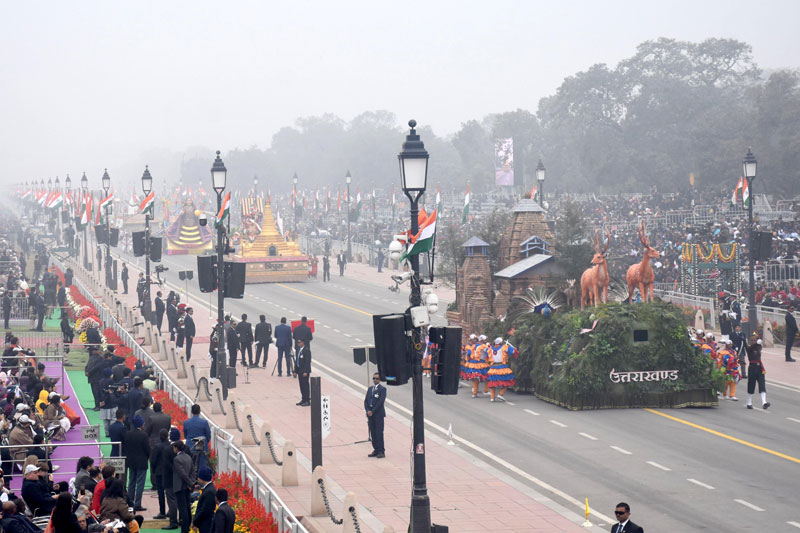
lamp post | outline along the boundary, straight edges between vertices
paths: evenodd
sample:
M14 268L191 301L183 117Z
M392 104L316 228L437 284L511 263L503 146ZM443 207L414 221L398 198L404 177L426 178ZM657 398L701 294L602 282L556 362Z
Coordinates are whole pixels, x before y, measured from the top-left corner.
M150 214L154 207L151 207L145 214L145 284L143 308L145 321L152 321L151 295L150 292L151 279L150 268L150 225L149 227ZM153 179L150 173L147 164L141 179L143 192L145 199L151 192Z
M294 239L296 240L298 239L297 232L297 214L298 210L297 199L297 189L298 177L296 172L295 172L292 179L293 185L292 194L293 192L293 223Z
M66 206L67 199L66 197L67 193L71 195L71 180L68 173L65 180L64 205ZM69 243L68 241L69 248L73 248L74 242L74 235L72 235L72 229L70 224L74 221L69 220L67 236L69 237ZM72 252L70 252L70 256L72 256Z
M757 161L749 147L747 153L743 161L743 171L749 192L748 217L749 226L748 235L748 263L749 275L748 298L748 320L747 335L749 336L757 328L757 314L755 296L755 261L753 209L754 200L753 185L756 177Z
M224 226L221 221L217 221L217 290L218 294L217 349L216 363L217 377L223 386L223 396L227 399L227 375L224 334L224 253L226 245L224 241ZM222 194L226 186L226 168L220 157L220 151L217 151L211 170L213 188L217 195L217 212L219 213L222 203Z
M60 210L55 210L56 224L56 239L59 244L61 244L62 229L61 225L61 221ZM60 187L60 181L57 175L54 182L56 192L64 193L63 192ZM64 199L62 196L62 207L64 204Z
M83 230L83 238L84 260L84 268L88 270L88 271L92 271L92 268L88 261L88 247L87 232L88 220L87 223ZM81 188L83 192L84 197L84 201L86 201L86 196L88 193L88 180L84 171L81 181Z
M543 187L544 182L545 178L545 168L540 158L536 170L536 178L538 182L539 200L540 207L544 208L543 207L544 200Z
M351 174L349 170L348 170L345 177L346 184L347 204L347 262L352 262L351 232L351 220L350 197L350 184L352 180Z
M413 328L411 344L413 402L413 489L411 507L411 533L429 533L431 529L430 504L426 483L426 469L424 435L424 421L422 384L422 346L423 338L421 328ZM424 194L426 187L428 160L429 156L415 130L416 120L409 120L410 132L402 146L402 150L398 156L402 188L410 202L411 234L416 235L419 230L418 216L419 212L419 199ZM420 306L422 301L421 296L418 255L410 255L412 272L411 283L411 294L409 298L410 308Z
M105 205L105 215L106 221L105 225L106 243L105 272L106 270L106 283L107 287L112 288L111 256L110 251L110 227L109 206ZM110 189L110 177L107 172L107 169L104 169L104 173L102 177L102 186L105 195L103 200L108 197L108 193Z

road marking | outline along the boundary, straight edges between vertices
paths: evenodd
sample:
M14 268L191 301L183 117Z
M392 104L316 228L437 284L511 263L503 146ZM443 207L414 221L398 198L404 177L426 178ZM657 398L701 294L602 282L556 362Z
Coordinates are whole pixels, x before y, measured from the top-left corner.
M738 499L734 499L734 501L738 503L755 511L759 511L762 512L765 510L761 508L744 500Z
M585 509L585 503L569 495L561 490L517 467L507 461L464 438L457 435L452 435L453 440L481 455L504 468L568 502L582 511ZM317 367L349 384L360 393L363 388L362 384L337 371L323 363L316 362ZM388 399L385 401L398 411L403 413L410 420L413 416L412 411L392 400ZM614 523L614 519L590 507L590 514L607 523ZM426 425L444 435L448 436L448 430L425 418Z
M788 521L787 524L794 526L792 527L800 528L800 523L793 521Z
M335 328L332 330L337 333L340 333L340 330Z
M331 329L329 325L328 327L327 323L326 325L322 326L328 329Z
M345 333L343 335L349 338L353 337L352 336L352 335Z
M524 409L524 413L525 412L534 416L539 416L539 413L536 412L529 409Z
M653 461L647 461L647 465L648 464L664 471L671 471L671 469L667 467Z
M609 447L621 453L628 455L632 455L632 452L629 451L619 447L613 445Z
M555 420L549 420L550 422L551 423L555 425L566 429L567 425Z
M369 316L372 316L372 314L357 308L346 305L327 298L315 295L305 291L303 291L277 282L276 286L301 294L320 300L327 302L358 313Z
M363 341L359 338L354 338L355 341L360 342L365 342Z
M788 420L795 422L800 423L800 419L793 418L791 417L787 417L787 421Z
M714 487L712 486L692 478L688 478L687 481L710 490L714 490Z
M732 436L688 421L662 412L654 409L646 408L643 410L652 413L689 426L709 433L751 448L770 454L795 463L800 464L800 459L786 454L781 453Z
M515 406L516 404L512 402L506 400L505 402L506 404L511 406Z
M581 432L578 434L590 440L596 441L598 438L586 433L582 432Z

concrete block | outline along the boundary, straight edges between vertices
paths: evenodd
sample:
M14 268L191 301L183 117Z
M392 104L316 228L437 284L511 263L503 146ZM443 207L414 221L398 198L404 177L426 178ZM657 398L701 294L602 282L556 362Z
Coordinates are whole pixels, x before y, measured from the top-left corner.
M281 471L282 477L281 486L298 486L297 461L297 455L295 446L291 440L287 440L284 445L283 450L282 468Z

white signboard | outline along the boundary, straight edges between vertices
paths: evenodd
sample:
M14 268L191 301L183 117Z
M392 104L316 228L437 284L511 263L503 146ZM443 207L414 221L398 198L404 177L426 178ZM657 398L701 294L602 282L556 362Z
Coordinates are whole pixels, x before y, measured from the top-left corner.
M329 396L321 396L321 416L322 438L323 440L329 436L331 429L331 405Z
M92 441L90 440L95 440L95 441L99 439L99 425L94 425L92 426L84 426L80 429L82 429L82 439L86 441L87 440Z

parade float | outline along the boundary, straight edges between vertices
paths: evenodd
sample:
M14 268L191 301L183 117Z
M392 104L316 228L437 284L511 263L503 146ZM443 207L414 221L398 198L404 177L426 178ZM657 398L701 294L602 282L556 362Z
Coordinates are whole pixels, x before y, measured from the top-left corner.
M185 201L181 211L171 225L165 229L167 245L167 255L179 255L186 254L199 255L211 250L213 246L211 230L206 226L200 226L198 216L200 212L196 211L193 200L190 196Z
M656 407L660 408L709 407L718 405L715 391L722 388L723 375L708 357L695 348L689 338L681 309L669 303L657 301L650 303L628 304L615 302L573 311L542 314L531 312L512 313L517 318L493 321L487 329L489 337L510 335L509 340L519 351L519 356L511 362L517 381L516 391L532 393L542 400L574 410L590 409Z
M238 253L231 257L231 261L246 264L246 283L290 282L305 281L308 277L309 260L307 256L303 255L297 242L291 240L283 234L273 214L270 203L264 201L263 197L250 197L241 199L242 219L241 230L234 237L234 243L238 245Z

